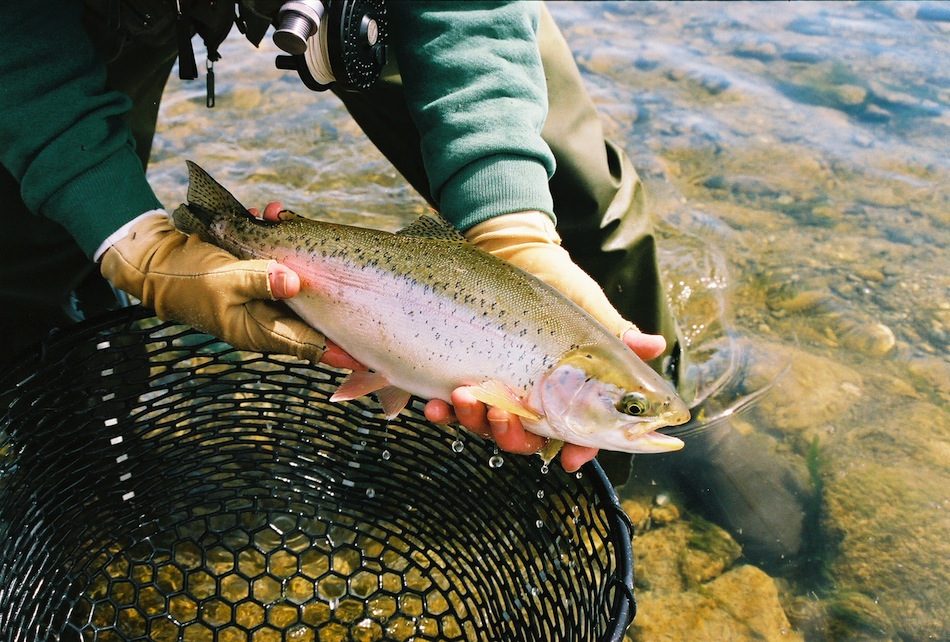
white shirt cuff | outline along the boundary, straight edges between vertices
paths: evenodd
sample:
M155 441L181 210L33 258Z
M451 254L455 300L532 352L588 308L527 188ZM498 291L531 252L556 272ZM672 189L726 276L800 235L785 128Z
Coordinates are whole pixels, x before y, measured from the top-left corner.
M168 217L168 213L163 209L159 208L145 212L125 224L106 238L98 248L93 256L93 261L98 262L102 255L114 244L128 235L131 230L138 222L147 217L162 214Z

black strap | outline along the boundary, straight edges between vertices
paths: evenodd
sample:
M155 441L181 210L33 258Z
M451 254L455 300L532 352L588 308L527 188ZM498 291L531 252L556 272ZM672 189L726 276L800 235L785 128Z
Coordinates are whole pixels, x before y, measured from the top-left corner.
M179 70L179 78L186 80L196 79L198 75L195 56L191 40L193 35L192 24L188 11L188 0L176 0L177 9L176 24L176 32L178 44Z

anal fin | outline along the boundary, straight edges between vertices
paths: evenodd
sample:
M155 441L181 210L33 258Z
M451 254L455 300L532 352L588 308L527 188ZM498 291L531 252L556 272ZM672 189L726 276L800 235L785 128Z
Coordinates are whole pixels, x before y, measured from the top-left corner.
M394 419L406 406L411 396L410 393L394 386L388 386L381 389L377 392L377 397L388 419Z
M366 371L353 371L345 378L339 387L330 397L330 401L334 402L351 400L375 393L388 419L394 419L406 406L411 396L410 393L390 384L384 376L378 373Z

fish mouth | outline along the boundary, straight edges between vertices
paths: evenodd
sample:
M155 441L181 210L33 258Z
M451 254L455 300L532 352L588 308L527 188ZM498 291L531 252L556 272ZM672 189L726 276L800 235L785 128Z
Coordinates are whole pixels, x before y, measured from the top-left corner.
M654 432L661 428L680 425L690 420L690 412L684 403L677 398L673 398L666 403L672 407L652 419L643 420L632 423L626 427L624 431L627 439L632 440L636 439L644 435Z
M657 418L656 419L636 422L629 425L624 429L624 434L628 440L634 440L644 435L654 432L658 429L670 425L664 418Z
M642 453L646 454L651 453L665 453L679 450L685 446L682 440L662 433L652 429L650 432L640 434L630 440L628 451L633 452Z

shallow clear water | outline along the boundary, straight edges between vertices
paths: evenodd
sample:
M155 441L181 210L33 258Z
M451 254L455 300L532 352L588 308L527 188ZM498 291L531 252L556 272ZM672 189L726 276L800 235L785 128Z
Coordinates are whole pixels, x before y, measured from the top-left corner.
M745 379L775 386L737 420L747 430L765 436L790 463L811 473L821 493L819 537L812 576L780 579L781 601L794 630L809 639L950 639L950 420L950 6L938 3L719 3L715 4L560 2L550 6L573 49L612 139L622 142L643 177L662 235L662 263L685 338L700 358L728 336L749 355ZM292 73L275 70L269 41L257 52L234 32L217 66L218 107L205 109L203 82L170 81L149 176L168 207L184 200L187 157L208 169L249 206L277 199L299 212L395 230L425 210L422 202L365 138L332 95L308 92Z

